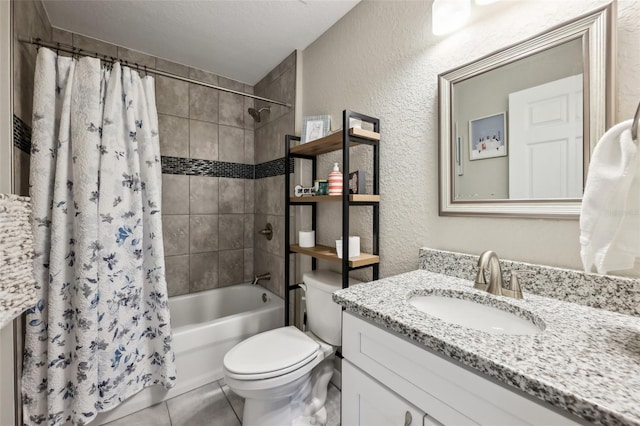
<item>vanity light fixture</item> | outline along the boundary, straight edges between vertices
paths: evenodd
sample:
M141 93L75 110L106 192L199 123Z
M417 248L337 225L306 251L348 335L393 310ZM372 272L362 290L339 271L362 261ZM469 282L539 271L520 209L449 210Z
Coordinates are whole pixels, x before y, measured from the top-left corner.
M482 5L480 6L491 4L501 0L475 0L475 4L478 5Z
M449 33L462 27L469 20L471 9L471 0L434 0L432 7L432 31L434 35L441 35Z

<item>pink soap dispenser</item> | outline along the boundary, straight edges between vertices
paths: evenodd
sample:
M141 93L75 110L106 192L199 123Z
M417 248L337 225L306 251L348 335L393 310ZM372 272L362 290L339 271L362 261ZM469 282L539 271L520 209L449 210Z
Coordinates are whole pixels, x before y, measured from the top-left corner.
M329 195L342 195L343 189L343 176L339 169L338 163L334 163L333 171L329 175Z

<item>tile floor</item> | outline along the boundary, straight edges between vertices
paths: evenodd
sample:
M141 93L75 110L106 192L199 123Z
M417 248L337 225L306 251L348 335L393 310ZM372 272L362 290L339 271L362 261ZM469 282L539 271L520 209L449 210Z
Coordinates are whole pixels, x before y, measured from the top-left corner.
M223 379L211 383L153 406L106 424L105 426L233 426L241 426L244 400L229 389ZM328 413L328 421L327 426L340 426L340 390L330 383L328 393L326 406Z

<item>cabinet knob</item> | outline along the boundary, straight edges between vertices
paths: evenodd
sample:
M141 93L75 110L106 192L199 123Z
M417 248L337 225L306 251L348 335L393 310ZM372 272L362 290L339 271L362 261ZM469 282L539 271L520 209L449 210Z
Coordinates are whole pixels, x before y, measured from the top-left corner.
M410 412L408 411L406 411L405 416L404 426L410 426L412 422L412 416Z

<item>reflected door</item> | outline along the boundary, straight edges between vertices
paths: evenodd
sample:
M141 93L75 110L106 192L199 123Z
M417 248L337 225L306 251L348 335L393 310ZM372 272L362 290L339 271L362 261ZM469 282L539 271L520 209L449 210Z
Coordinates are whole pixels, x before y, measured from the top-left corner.
M580 74L509 94L509 199L581 198L583 189L583 80Z

